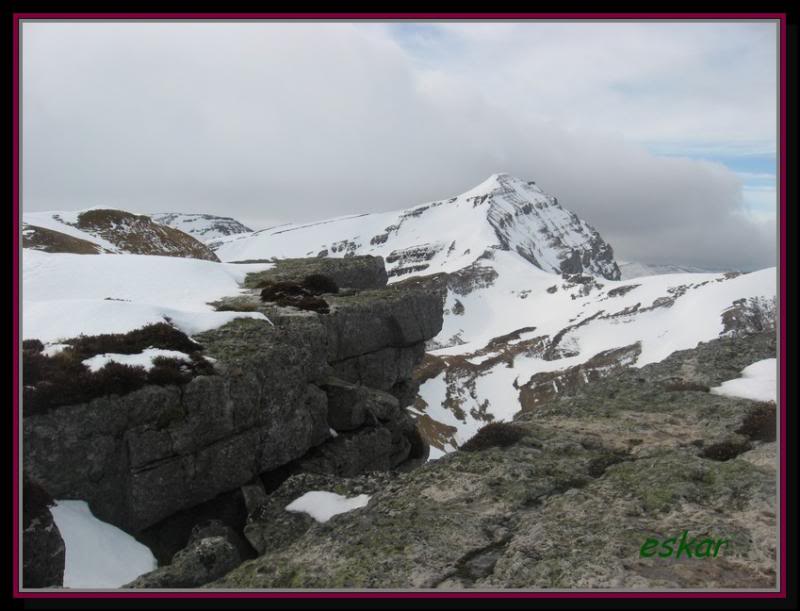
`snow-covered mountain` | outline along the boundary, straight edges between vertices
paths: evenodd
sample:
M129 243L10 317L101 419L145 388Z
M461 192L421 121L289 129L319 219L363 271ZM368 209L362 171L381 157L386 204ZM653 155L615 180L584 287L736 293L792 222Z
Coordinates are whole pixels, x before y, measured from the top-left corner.
M212 247L223 238L234 235L249 233L254 231L233 218L204 214L180 213L170 212L166 213L154 213L149 215L154 221L174 228L191 235Z
M626 274L652 273L622 280L611 246L589 225L530 182L497 173L478 186L458 196L400 211L346 216L312 223L286 225L212 239L217 257L223 261L254 261L298 257L343 257L361 254L383 255L391 283L415 276L445 273L448 288L442 332L429 342L426 360L416 375L421 388L415 408L419 426L433 446L433 455L455 449L487 421L510 418L519 410L532 409L554 393L563 393L626 366L641 366L720 336L774 328L776 277L775 268L749 273L707 273L626 265ZM225 293L237 287L230 276L243 268L239 265L173 263L156 257L131 258L62 256L53 258L29 251L23 259L28 297L25 334L54 341L74 326L74 320L96 321L78 332L102 332L107 324L133 326L167 317L190 330L226 313L208 311L212 288L206 273L218 274ZM117 223L101 232L97 223L88 224L81 213L37 213L24 216L28 225L56 231L98 252L124 252L121 238L131 225ZM183 228L195 223L196 232L210 236L237 223L217 225L214 216L166 219ZM142 276L141 291L132 296L130 278ZM190 302L186 315L177 299ZM195 240L177 229L152 223ZM71 278L91 278L75 283Z
M23 248L54 253L93 254L103 253L157 255L202 259L216 261L217 257L205 244L185 232L153 221L150 217L116 209L94 208L89 210L33 212L23 214L22 238Z
M641 366L720 336L765 329L774 325L775 268L752 273L699 273L692 269L654 269L628 264L628 275L637 279L623 281L611 248L594 229L532 183L498 173L463 195L401 211L341 217L313 223L285 225L225 239L215 250L220 259L229 261L312 256L340 257L356 254L383 255L392 282L416 275L447 273L448 290L443 330L429 345L427 358L417 375L421 386L416 408L419 426L432 445L433 456L456 448L490 420L509 419L521 409L530 409L553 393L566 392L625 366Z
M344 256L358 254L380 255L384 257L390 278L398 279L414 274L458 271L472 265L494 251L512 251L534 267L547 272L589 273L611 279L619 279L619 272L611 248L590 225L560 206L556 198L546 194L532 182L527 182L506 174L495 174L476 187L458 196L395 212L356 215L303 224L287 224L226 239L214 249L220 258L225 261L313 256Z

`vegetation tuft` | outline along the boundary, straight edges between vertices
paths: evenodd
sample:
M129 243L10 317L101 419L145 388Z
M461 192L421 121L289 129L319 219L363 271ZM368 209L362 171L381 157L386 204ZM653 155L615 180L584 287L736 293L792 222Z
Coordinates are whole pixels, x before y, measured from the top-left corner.
M302 282L302 285L306 290L315 295L319 295L325 293L335 294L339 292L339 288L336 282L331 278L323 274L315 273L317 274L311 274L305 277Z
M471 438L458 448L463 451L471 452L484 450L493 447L507 447L514 444L523 438L528 433L525 429L517 425L503 422L498 422L485 425Z
M280 306L289 306L304 310L314 311L319 313L326 314L330 311L329 306L325 300L298 282L281 280L281 281L267 281L261 281L259 286L262 290L260 295L262 301L274 303Z
M184 385L197 375L213 375L213 365L202 357L199 351L202 347L188 338L185 334L164 323L157 323L123 334L108 334L93 336L82 336L64 341L69 347L51 356L44 355L40 340L26 340L23 344L22 362L23 382L23 412L25 416L44 413L59 406L83 403L102 396L127 394L148 384L161 385ZM190 359L189 363L176 358L156 357L149 371L142 367L110 362L97 371L91 371L82 361L95 355L105 353L136 354L150 347L188 352Z
M153 347L190 353L195 351L202 350L202 346L191 340L183 333L167 323L157 323L148 325L123 334L103 334L91 336L81 336L62 342L70 345L72 349L82 354L84 358L104 353L135 354L141 352L147 348Z
M760 403L747 414L743 420L742 424L736 432L746 436L752 440L769 442L776 440L776 407L774 403L768 402Z
M706 446L700 455L705 458L718 461L725 461L730 460L751 449L751 444L746 440L729 439Z

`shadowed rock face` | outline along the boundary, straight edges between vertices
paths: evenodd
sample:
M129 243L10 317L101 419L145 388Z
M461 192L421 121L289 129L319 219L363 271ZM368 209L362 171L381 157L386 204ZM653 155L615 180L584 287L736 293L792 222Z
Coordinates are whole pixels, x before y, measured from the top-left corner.
M52 498L36 483L26 476L23 483L22 545L23 551L23 588L33 588L62 587L65 564L65 545L58 528L49 509L52 504Z
M712 394L702 390L736 376L745 365L776 354L773 333L715 340L641 368L620 370L612 376L573 388L568 396L554 397L514 417L515 439L503 448L487 444L471 452L456 451L409 473L310 480L293 476L248 518L249 537L261 554L207 587L224 588L728 588L767 588L776 585L776 445L765 432L776 425L773 411L756 402ZM645 539L678 536L685 529L694 537L728 538L729 545L717 558L668 559L639 557ZM308 490L326 490L346 495L371 494L368 505L318 524L306 516L286 513L284 506Z
M123 396L104 396L85 404L61 406L44 415L24 418L24 467L53 497L85 499L97 517L136 533L179 511L190 508L246 484L257 476L298 460L310 471L351 475L376 468L389 469L427 457L427 450L404 407L410 403L411 371L424 354L424 342L439 332L442 324L443 288L431 281L411 281L387 287L375 266L381 259L355 257L338 261L337 285L345 287L354 284L375 288L345 291L329 296L330 314L321 314L259 302L256 288L251 297L272 322L243 318L195 337L215 361L216 375L196 377L184 386L147 386ZM275 267L285 280L298 282L311 273L331 273L326 260L318 259ZM361 415L343 415L340 393L350 387L359 398ZM329 412L329 400L337 409Z

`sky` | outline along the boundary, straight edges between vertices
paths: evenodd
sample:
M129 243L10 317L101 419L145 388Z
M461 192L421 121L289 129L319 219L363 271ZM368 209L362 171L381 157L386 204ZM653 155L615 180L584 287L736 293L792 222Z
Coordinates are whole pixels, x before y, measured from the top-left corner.
M254 228L356 213L406 208L466 191L494 173L507 172L536 183L599 230L621 260L691 265L716 269L756 269L776 264L777 26L774 22L567 22L223 23L179 22L27 22L22 29L22 210L71 210L105 206L140 212L200 212L235 217Z

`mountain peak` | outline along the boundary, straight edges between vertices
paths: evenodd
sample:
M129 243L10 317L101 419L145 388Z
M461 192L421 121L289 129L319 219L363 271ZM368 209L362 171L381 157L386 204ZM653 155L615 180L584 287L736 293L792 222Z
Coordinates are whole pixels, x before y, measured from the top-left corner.
M611 248L590 225L559 205L556 198L545 193L531 181L524 181L504 171L492 175L477 186L458 196L399 211L342 217L298 225L288 225L243 236L229 236L213 246L222 260L236 260L311 256L336 257L368 254L384 256L390 278L441 272L451 273L468 267L495 250L508 251L547 273L586 273L616 280L620 274Z

